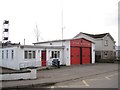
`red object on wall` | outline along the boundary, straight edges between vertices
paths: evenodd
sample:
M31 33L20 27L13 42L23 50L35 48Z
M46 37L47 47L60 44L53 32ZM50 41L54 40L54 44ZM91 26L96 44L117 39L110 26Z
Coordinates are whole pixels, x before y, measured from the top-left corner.
M71 47L71 64L80 64L80 48L78 47Z
M71 64L89 64L91 61L91 49L90 49L92 45L91 46L91 41L87 40L82 38L83 39L76 39L70 40L71 52L70 51L71 55Z
M91 59L90 54L90 50L91 52L90 48L82 48L82 64L89 64L90 62L90 57Z
M42 62L42 66L46 66L46 50L44 50L41 52L41 56L42 58L41 57Z

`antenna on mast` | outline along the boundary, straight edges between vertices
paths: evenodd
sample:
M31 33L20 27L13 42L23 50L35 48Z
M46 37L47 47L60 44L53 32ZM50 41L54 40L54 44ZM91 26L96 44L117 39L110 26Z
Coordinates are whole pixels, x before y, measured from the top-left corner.
M63 0L62 0L62 4L61 15L61 20L62 32L62 47L63 45L63 30L65 27L63 25Z
M8 41L9 39L9 20L4 20L3 25L3 30L2 34L3 32L2 39L2 43L4 43Z

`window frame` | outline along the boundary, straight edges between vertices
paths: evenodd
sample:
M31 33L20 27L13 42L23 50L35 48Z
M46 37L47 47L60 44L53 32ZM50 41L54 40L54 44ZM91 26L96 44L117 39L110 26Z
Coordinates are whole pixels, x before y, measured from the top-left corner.
M35 59L36 59L36 50L24 50L24 58L25 60L30 59L28 60Z
M60 58L60 51L51 51L51 58Z
M11 59L14 59L14 50L11 50Z
M9 58L8 51L7 49L6 51L6 59L8 59Z
M104 46L108 46L108 40L105 40Z
M2 59L4 59L4 50L2 50Z

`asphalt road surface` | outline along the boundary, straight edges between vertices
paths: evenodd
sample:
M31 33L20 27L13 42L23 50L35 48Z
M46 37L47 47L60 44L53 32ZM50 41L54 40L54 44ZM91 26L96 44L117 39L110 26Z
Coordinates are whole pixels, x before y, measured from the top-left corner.
M118 64L110 63L95 63L97 64L81 65L73 65L69 67L64 66L58 69L47 70L43 70L37 71L37 79L33 80L24 80L6 81L2 81L2 88L19 88L23 87L24 88L40 88L44 86L44 87L53 88L118 88Z
M87 78L81 79L72 80L60 83L58 83L54 85L47 87L50 88L118 88L118 72L117 71L113 71L115 72L106 73L98 75L95 75Z

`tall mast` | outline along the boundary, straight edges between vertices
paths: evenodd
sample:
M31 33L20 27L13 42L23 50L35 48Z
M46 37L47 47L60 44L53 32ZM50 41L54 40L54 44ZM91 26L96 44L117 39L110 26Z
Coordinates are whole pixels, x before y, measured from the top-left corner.
M8 41L9 41L9 20L4 20L3 22L3 26L2 39L2 43L4 43Z

